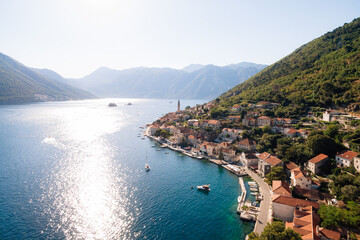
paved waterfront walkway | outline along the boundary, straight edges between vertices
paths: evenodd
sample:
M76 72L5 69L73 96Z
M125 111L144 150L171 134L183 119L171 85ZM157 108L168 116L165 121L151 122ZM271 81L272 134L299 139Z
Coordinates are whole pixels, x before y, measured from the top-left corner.
M259 176L255 173L245 167L244 168L245 170L251 178L252 178L259 184L260 190L263 196L263 200L261 201L259 214L258 214L256 223L255 224L254 232L259 234L263 232L265 225L266 227L267 222L270 222L272 210L271 209L271 192L269 188L269 185Z
M243 167L243 168L248 175L252 178L259 184L260 192L261 192L263 196L263 200L261 201L260 208L255 225L254 232L261 234L263 231L267 223L271 221L272 210L271 209L271 201L272 195L268 185L262 178L252 171L245 167ZM220 160L206 158L210 161L214 163L219 165L223 165L225 163L224 162ZM157 141L159 141L159 140L152 136L150 134L149 128L146 128L144 132L146 136L147 136ZM227 169L231 171L231 169L227 168Z

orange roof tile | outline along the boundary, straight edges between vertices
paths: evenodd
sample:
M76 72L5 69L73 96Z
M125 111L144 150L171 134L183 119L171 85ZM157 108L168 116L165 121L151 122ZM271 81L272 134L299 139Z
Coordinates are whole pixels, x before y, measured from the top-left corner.
M292 196L289 186L289 184L285 182L278 180L274 180L272 183L272 191L277 194L279 195Z
M338 240L341 238L341 234L338 232L334 231L324 228L319 228L319 234L324 236L329 239Z
M286 132L289 134L293 134L297 132L297 130L295 129L291 129Z
M273 202L282 204L292 206L312 206L315 208L319 208L319 204L317 203L306 200L299 199L285 196L278 195L280 196L274 196L273 198Z
M359 155L359 153L348 150L345 150L343 151L336 155L336 156L347 159L347 160L351 160L355 157Z
M313 163L315 164L324 160L328 158L328 156L324 154L320 153L322 154L320 154L313 158L308 161L312 163Z
M239 144L249 146L251 146L256 145L256 142L251 140L247 138L242 140L237 144Z
M217 124L220 124L220 121L216 120L212 120L214 119L208 121L209 124L215 124L213 125Z
M282 161L276 157L266 152L262 153L259 157L259 159L260 159L272 165L273 166L275 166L281 163Z
M291 162L286 163L285 165L287 169L291 170L300 167L294 163L290 161Z
M294 210L294 217L293 222L287 222L286 224L286 228L290 228L297 232L301 235L302 239L313 239L318 240L319 238L316 233L316 226L318 226L320 219L318 215L313 211L313 206L308 206L310 207L303 207Z
M303 177L306 178L311 179L306 176L305 175L301 170L298 166L298 168L293 169L290 171L295 173L294 174L295 179L298 179Z

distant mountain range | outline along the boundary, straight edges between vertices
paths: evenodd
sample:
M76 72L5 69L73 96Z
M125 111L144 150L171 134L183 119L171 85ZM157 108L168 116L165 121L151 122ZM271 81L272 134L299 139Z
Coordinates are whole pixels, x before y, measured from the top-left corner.
M42 69L30 68L16 61L10 57L0 53L0 104L33 102L40 101L47 101L72 100L100 97L123 97L146 98L176 98L211 99L230 89L236 85L244 81L263 69L266 65L250 63L245 63L234 64L222 67L211 65L192 64L180 70L168 68L148 68L144 67L132 68L124 70L116 70L103 67L98 69L91 74L80 79L66 79L54 71L46 69Z
M208 65L192 64L180 70L169 68L148 68L144 67L132 68L124 70L117 70L101 67L91 74L80 79L64 79L64 82L73 86L90 92L99 97L125 97L148 98L169 98L210 99L216 97L240 83L246 80L266 67L266 65L243 62L245 63L234 64L222 67L213 65ZM48 73L42 72L49 77L54 74L49 72Z
M354 110L360 110L360 17L349 23L344 25L302 46L287 56L263 70L243 83L233 88L221 96L223 105L230 106L237 103L245 103L263 101L268 101L280 103L284 108L284 112L296 111L310 107L350 107Z
M52 72L47 70L38 70L29 68L9 57L1 53L0 54L0 104L25 103L29 102L63 100L94 98L95 96L83 90L77 89L63 82L60 75L59 81L54 80L55 76L56 76L54 72L54 76L50 78L43 74L41 74L41 71L45 71Z

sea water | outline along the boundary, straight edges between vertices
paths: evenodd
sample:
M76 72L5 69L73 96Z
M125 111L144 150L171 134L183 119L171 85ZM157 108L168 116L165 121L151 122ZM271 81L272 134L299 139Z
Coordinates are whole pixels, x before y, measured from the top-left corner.
M0 239L243 239L253 229L254 223L241 221L236 211L237 199L241 192L237 177L224 169L205 160L194 159L166 149L156 151L159 147L155 142L147 138L143 139L141 127L166 113L177 110L177 100L135 99L102 99L94 100L44 103L0 106ZM182 108L205 102L200 100L181 100ZM207 193L196 190L196 185L210 184L211 192ZM144 168L147 159L152 170L146 172ZM115 102L118 107L108 107L108 102Z

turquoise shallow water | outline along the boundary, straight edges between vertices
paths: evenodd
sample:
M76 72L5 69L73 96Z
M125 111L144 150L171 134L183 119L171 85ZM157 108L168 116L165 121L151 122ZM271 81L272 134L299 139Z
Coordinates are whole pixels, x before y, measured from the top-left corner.
M241 192L237 177L222 168L202 160L193 159L165 149L157 151L152 147L155 143L149 139L143 139L137 135L143 131L139 127L155 120L164 113L176 110L177 101L136 99L107 99L101 100L47 103L23 105L0 106L0 239L239 239L243 239L253 228L253 223L241 221L236 213L237 197ZM190 188L203 184L211 184L211 192L207 194ZM203 102L194 100L181 101L183 106L192 105ZM144 171L146 153L151 169L148 173ZM113 108L107 107L108 102L116 102L119 107ZM125 104L132 101L131 107Z

